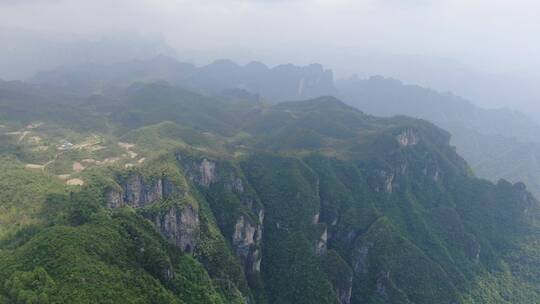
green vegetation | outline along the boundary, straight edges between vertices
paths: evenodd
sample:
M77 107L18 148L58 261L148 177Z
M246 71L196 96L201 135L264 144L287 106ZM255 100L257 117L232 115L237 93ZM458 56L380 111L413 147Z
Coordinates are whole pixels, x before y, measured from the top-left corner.
M337 81L336 85L343 100L361 110L374 115L386 117L397 115L404 115L428 120L449 131L452 135L452 145L456 146L458 153L467 160L478 176L495 182L502 178L514 182L525 182L530 192L536 196L540 196L540 171L536 162L532 161L539 155L540 147L537 134L540 127L537 123L522 113L508 109L485 109L477 106L467 100L449 93L442 93L415 85L402 84L399 80L375 76L367 79L361 79L357 77Z
M12 157L0 158L0 183L1 187L0 204L0 239L16 232L21 228L43 224L45 219L52 216L51 212L46 208L47 202L50 196L55 194L60 195L66 192L66 188L61 181L50 177L40 172L35 172L30 170L26 170L22 164Z
M72 128L55 114L33 113L31 108L2 117L6 129L0 140L0 303L247 303L258 304L345 303L530 303L540 298L540 205L522 185L501 181L496 184L474 178L468 166L449 145L449 134L427 122L401 117L381 119L366 115L332 98L268 106L253 102L205 97L161 83L136 85L115 100L93 100L70 104L69 110L98 114L103 123L98 127ZM189 242L189 250L177 245L179 241ZM10 109L15 105L0 100Z

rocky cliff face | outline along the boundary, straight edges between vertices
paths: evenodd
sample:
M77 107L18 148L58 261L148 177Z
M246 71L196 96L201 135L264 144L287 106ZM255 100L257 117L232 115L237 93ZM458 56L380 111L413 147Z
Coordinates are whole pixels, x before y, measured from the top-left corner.
M253 211L256 215L255 220L251 219L244 215L240 215L235 224L231 242L236 253L242 262L246 271L246 274L249 275L260 272L260 268L262 256L261 250L264 218L264 209L256 210L250 201L248 201L248 207L253 209Z
M349 275L345 275L348 276L344 279L347 281L347 285L343 287L339 287L335 288L335 291L339 301L342 304L349 304L351 303L352 291L353 275L351 274Z
M133 174L124 181L120 183L120 189L109 189L106 194L107 207L112 208L116 208L125 206L140 207L150 204L156 201L170 197L174 192L174 186L168 178L163 176L149 181L147 180L139 174Z
M106 192L105 197L106 202L108 208L118 208L123 206L124 204L124 200L122 191L115 189L110 189Z
M261 256L260 247L262 236L262 229L261 225L252 223L252 221L242 215L237 220L232 238L232 244L238 257L241 259L248 274L252 274L260 271Z
M207 187L209 186L216 181L216 164L213 162L208 161L207 159L203 159L203 160L198 167L199 173L200 174L198 177L197 182L202 185Z
M378 179L374 188L376 192L382 192L391 193L395 190L396 186L396 182L395 179L396 175L395 172L383 170L377 170L378 175Z
M216 162L205 158L201 160L196 160L184 158L178 153L177 160L185 162L183 163L188 178L196 185L200 186L204 188L209 188L210 186L218 181L218 177L216 165Z
M513 185L514 190L516 191L521 203L523 212L528 221L532 222L540 220L537 217L539 213L538 205L535 198L532 194L528 192L526 187L524 183L518 182Z
M413 129L409 128L408 128L396 136L396 138L399 144L404 147L409 146L413 146L419 143L420 139L418 132Z
M316 254L320 256L321 255L325 254L327 249L328 235L328 230L326 226L325 226L321 235L319 239L316 244Z
M213 208L220 208L220 213L216 214L220 228L224 231L231 231L228 237L236 255L242 262L247 276L260 272L260 265L262 256L261 247L264 217L264 211L252 193L248 193L248 185L234 166L206 158L200 159L189 159L177 154L177 159L181 160L188 178L199 188L201 192L206 194ZM224 205L236 202L225 210L221 210ZM226 222L232 217L236 218L234 222ZM228 215L222 214L226 212Z
M199 240L199 215L197 210L190 205L186 205L182 207L174 205L166 212L156 215L153 221L156 227L161 233L164 236L172 243L178 247L184 252L189 253L193 252Z
M126 179L119 182L120 188L109 189L105 195L108 208L116 208L128 206L135 208L139 208L151 205L164 199L181 199L187 195L187 193L180 193L172 182L165 176L148 180L141 175L137 173L131 175ZM150 219L158 230L164 237L183 251L187 253L192 253L198 243L199 235L199 215L197 210L192 206L188 204L181 205L174 203L166 209L162 211Z

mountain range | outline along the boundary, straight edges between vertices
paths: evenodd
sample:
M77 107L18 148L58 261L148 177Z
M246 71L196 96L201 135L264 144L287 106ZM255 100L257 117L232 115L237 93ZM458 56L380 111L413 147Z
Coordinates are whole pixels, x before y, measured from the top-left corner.
M270 68L259 62L254 62L242 66L227 60L220 60L206 66L199 67L164 56L159 56L151 60L138 60L110 65L89 65L61 68L39 73L29 81L35 84L72 90L75 94L103 93L111 94L117 88L125 88L135 82L166 81L189 90L211 95L219 95L230 89L240 90L255 95L269 103L314 98L318 96L335 96L367 113L380 116L405 115L428 120L449 131L452 135L452 144L456 146L458 153L465 158L479 177L497 181L502 178L515 182L524 181L535 195L540 196L540 169L536 156L540 154L539 124L520 112L508 109L483 109L464 99L449 93L443 93L417 86L404 84L397 80L376 76L368 78L354 78L334 80L332 72L318 64L302 67L283 65Z
M426 121L402 116L382 118L366 114L332 96L270 104L248 91L230 89L222 94L193 92L176 84L161 82L138 83L84 95L80 86L57 88L52 84L3 83L0 92L1 155L0 200L0 303L301 303L530 303L540 298L540 204L526 189L524 183L492 182L476 178L467 163L450 144L450 133Z

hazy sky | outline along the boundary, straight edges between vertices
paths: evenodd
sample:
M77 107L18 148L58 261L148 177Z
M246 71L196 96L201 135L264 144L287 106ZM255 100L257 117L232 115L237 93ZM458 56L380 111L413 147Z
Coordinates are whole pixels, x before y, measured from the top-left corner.
M540 1L530 0L289 0L85 0L0 0L0 27L20 28L92 34L114 31L132 30L163 34L174 47L181 49L247 48L253 50L309 51L309 48L337 48L382 50L390 52L448 57L496 71L517 72L521 73L534 72L540 65L540 40L536 38L540 32Z
M398 78L406 82L458 94L486 107L508 106L527 112L534 112L540 121L540 43L540 1L532 0L86 0L0 0L0 28L34 30L41 32L66 33L97 37L104 34L131 32L161 36L170 45L179 51L178 59L204 63L214 59L229 58L244 63L248 60L260 60L271 65L289 62L302 65L317 62L333 69L339 77L356 73L365 76L376 74ZM13 67L30 66L25 70L21 70L20 75L32 75L32 65L43 67L43 60L33 52L26 56L15 46L10 52L19 59L4 58L4 70L13 72ZM49 53L58 52L52 48Z

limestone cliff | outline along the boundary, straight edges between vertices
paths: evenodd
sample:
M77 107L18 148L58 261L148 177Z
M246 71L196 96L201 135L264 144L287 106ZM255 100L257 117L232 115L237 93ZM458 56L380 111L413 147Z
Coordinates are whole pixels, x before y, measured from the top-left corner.
M166 239L178 247L183 251L187 253L192 253L198 243L200 226L199 221L199 212L189 204L181 207L174 205L164 212L158 214L152 219L155 226Z
M152 179L145 179L141 174L135 173L124 180L119 182L119 188L111 188L105 193L107 205L110 208L115 208L127 206L135 207L135 208L144 206L169 197L175 192L175 187L167 177L163 176Z
M242 215L237 220L232 238L232 244L238 257L241 259L248 274L252 274L260 271L261 255L260 246L262 235L262 227L257 223L251 223L253 221Z
M231 163L221 160L214 160L209 158L195 159L179 155L176 157L181 160L188 179L192 181L205 196L214 212L218 225L230 243L241 263L244 267L245 272L248 277L259 272L262 255L261 249L264 218L264 210L256 195L243 177L241 170Z
M396 136L396 138L399 144L404 147L409 146L413 146L419 143L420 139L420 137L417 131L413 129L409 128L404 130L401 133Z
M199 215L197 210L190 204L179 203L183 198L187 196L187 192L182 193L177 185L174 185L168 177L164 175L156 178L146 178L138 173L133 173L126 178L118 181L119 187L113 188L109 188L105 194L106 203L109 208L129 207L140 208L151 206L164 200L171 200L174 202L158 207L158 212L152 212L150 217L145 213L142 214L153 222L158 231L169 241L185 252L192 253L198 243L199 235Z

